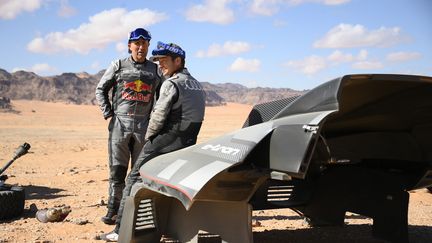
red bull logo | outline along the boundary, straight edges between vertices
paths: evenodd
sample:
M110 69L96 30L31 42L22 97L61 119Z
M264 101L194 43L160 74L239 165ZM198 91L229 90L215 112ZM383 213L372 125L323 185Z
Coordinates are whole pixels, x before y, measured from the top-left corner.
M126 92L123 91L122 94L122 98L126 100L140 101L143 102L150 102L152 97L152 95L150 94L144 95L141 93L135 92L134 94L130 94Z
M122 92L122 98L126 100L133 100L137 101L148 102L151 100L152 96L151 91L152 93L152 84L148 84L139 80L134 80L136 81L129 82L123 81L124 86L124 90ZM143 92L147 92L149 94L145 95L144 96Z
M141 81L142 80L136 80L132 82L128 82L124 81L124 85L125 89L131 89L135 91L136 92L141 92L143 91L150 92L152 91L152 87L151 83L150 85L146 83Z

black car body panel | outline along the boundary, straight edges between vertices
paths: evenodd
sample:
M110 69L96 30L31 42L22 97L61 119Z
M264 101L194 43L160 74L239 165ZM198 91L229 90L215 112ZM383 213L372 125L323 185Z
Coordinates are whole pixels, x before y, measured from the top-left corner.
M182 215L186 218L189 211L202 206L204 202L213 202L218 206L229 202L236 203L246 210L242 205L250 205L253 210L286 207L298 210L315 225L330 224L340 224L346 210L375 218L377 237L407 241L406 215L409 196L406 191L432 186L432 141L432 78L423 76L386 74L345 75L325 83L298 97L291 97L283 101L284 106L255 106L244 127L236 131L184 149L154 158L141 167L142 183L134 187L136 203L143 190L155 200L178 200L184 207ZM377 218L387 218L400 211L398 218L390 229ZM274 195L271 191L282 191L282 188L289 188L289 196ZM243 238L232 238L247 242L251 239L247 228ZM387 207L389 211L381 214L376 212L378 207ZM223 207L213 206L223 218ZM129 228L120 232L129 232L127 239L134 238ZM230 238L229 229L220 235ZM181 237L183 241L190 241L189 235ZM193 215L192 221L203 223ZM390 202L387 198L399 198ZM328 204L326 210L320 207ZM129 219L131 225L134 221Z
M432 100L428 95L432 94L431 81L427 78L396 75L354 75L332 80L312 90L295 100L282 110L273 118L267 122L248 127L198 145L155 158L147 163L140 169L145 181L151 181L149 188L156 190L157 183L171 188L172 195L182 201L185 206L189 207L197 193L209 180L222 171L242 162L258 143L271 133L268 163L269 169L286 173L293 177L304 178L311 158L307 151L311 151L310 147L315 145L319 133L325 134L327 141L335 144L331 152L340 161L349 162L369 158L375 158L419 161L432 159L430 158L421 159L427 151L413 151L420 148L409 148L404 152L392 149L399 140L407 140L406 145L410 147L414 146L411 136L405 132L417 128L423 131L432 125ZM175 176L169 179L157 175L176 167ZM372 149L382 142L390 143L391 145L378 150ZM361 146L357 143L349 144L346 140L365 141ZM383 133L389 133L388 137L380 138ZM416 108L413 104L422 104ZM424 182L418 181L418 187ZM414 185L406 189L415 189Z

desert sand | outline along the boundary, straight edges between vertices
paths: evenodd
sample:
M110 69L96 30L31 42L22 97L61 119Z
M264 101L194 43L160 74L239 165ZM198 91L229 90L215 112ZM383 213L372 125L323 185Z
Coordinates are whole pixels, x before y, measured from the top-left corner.
M0 167L11 159L16 148L25 142L31 145L30 153L20 158L6 170L5 174L9 175L8 184L17 184L26 188L26 201L24 214L20 217L12 220L0 221L0 242L102 242L95 240L95 235L109 231L114 227L101 223L100 218L106 211L104 203L107 199L108 172L107 161L107 121L103 120L98 106L90 106L18 100L12 102L16 112L0 113ZM342 227L309 228L301 217L289 209L278 210L254 211L253 217L260 224L254 227L254 242L365 242L384 242L373 238L371 234L372 220L358 215L347 214L346 225ZM204 123L199 138L201 142L241 127L252 106L237 104L228 104L227 106L207 108ZM432 242L432 195L425 189L410 192L409 223L410 242ZM73 210L63 222L42 223L35 219L35 208L41 209L53 207L67 204Z

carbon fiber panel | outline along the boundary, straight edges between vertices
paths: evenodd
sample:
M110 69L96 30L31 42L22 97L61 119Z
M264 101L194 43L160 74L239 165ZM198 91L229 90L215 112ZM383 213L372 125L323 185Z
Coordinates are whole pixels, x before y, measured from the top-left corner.
M264 122L268 121L274 117L274 116L291 103L299 97L301 95L293 95L293 96L282 99L255 105L252 110L249 114L247 120L243 123L243 128L254 125Z

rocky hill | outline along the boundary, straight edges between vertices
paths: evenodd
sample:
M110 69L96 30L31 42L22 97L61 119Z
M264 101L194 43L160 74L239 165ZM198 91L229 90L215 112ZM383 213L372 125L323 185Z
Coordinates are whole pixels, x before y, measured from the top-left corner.
M240 103L254 105L254 104L265 103L270 101L299 95L304 93L306 91L297 91L292 89L286 88L264 88L260 87L254 88L248 88L242 85L233 83L213 84L206 82L201 82L205 90L214 92L222 97L223 101L228 102Z
M93 75L86 73L64 73L60 75L45 77L39 76L33 72L19 71L10 73L0 68L0 97L5 97L13 100L18 99L39 100L53 102L62 102L78 104L96 104L94 92L97 84L104 72L103 70ZM302 93L305 91L297 91L286 88L282 89L268 88L248 88L239 84L228 83L220 84L214 84L206 82L201 82L207 94L206 105L213 106L222 105L227 102L231 102L247 104L255 104L288 97Z

